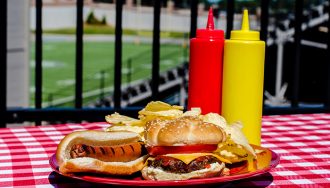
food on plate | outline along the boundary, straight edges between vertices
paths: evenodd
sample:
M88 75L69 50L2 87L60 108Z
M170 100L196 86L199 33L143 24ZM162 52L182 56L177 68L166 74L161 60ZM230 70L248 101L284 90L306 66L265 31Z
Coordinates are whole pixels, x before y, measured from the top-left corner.
M104 130L108 132L125 131L134 132L140 135L142 141L143 141L144 127L142 126L137 126L127 125L123 125L117 126L119 125L112 125L114 126L110 126Z
M157 119L150 121L146 124L145 137L146 147L150 156L147 160L146 165L142 170L142 175L145 179L154 180L183 180L197 178L214 177L226 173L224 159L212 152L216 150L218 144L226 140L226 134L222 128L213 124L204 122L197 117L189 116L184 116L171 120L161 119Z
M182 115L183 113L183 108L182 106L170 105L166 103L159 101L154 101L149 103L148 103L145 108L138 112L139 116L139 119L144 122L146 122L157 118L166 119L173 119L178 117Z
M143 126L141 121L137 119L132 118L127 116L121 115L117 113L115 113L105 117L106 121L112 126L107 127L105 131L109 132L120 131L127 131L134 132L140 135L141 140L143 140L144 126Z
M121 115L119 113L115 113L110 115L105 116L105 120L112 126L109 126L106 130L107 132L116 131L128 131L137 133L141 136L143 135L144 129L143 123L140 120L133 118L127 116Z
M129 175L142 169L146 158L147 157L143 142L139 141L140 137L137 133L131 132L115 132L93 131L79 131L66 135L61 141L58 146L56 153L56 158L59 165L59 171L63 173L87 172L118 175Z
M245 167L249 170L256 170L255 162L257 157L256 153L247 140L241 129L243 125L239 122L229 125L221 115L214 113L210 113L203 115L200 108L193 108L188 111L183 112L183 107L168 104L158 101L147 103L147 105L138 114L138 119L132 118L115 113L106 117L107 122L111 124L105 131L117 131L121 130L130 131L138 133L145 144L150 156L141 171L144 178L152 180L180 180L198 178L210 177L222 175L229 175L233 169Z
M132 118L127 116L121 115L117 113L112 114L105 117L106 121L111 125L105 130L108 131L128 131L135 132L139 134L140 134L142 140L143 140L144 128L146 123L154 119L173 119L179 117L183 114L183 107L174 105L170 105L166 103L159 101L153 101L149 103L138 113L139 115L139 119Z
M110 115L105 116L105 120L109 123L113 125L120 125L137 126L142 126L141 123L141 121L137 119L122 115L119 114L119 113L115 113Z
M254 150L248 142L248 141L243 133L241 129L243 125L239 122L233 123L235 124L228 125L223 117L218 114L214 113L205 114L202 118L204 122L206 122L214 124L222 128L226 133L228 135L228 139L224 142L218 144L218 148L216 152L217 153L221 156L225 158L233 163L235 163L243 161L247 161L249 165L253 164L253 160L256 158L256 154Z

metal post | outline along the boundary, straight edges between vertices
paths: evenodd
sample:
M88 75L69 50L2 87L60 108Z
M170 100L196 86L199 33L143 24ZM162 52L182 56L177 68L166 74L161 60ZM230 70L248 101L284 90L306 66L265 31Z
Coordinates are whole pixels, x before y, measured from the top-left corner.
M7 12L7 0L1 0L0 3L0 18L2 18L2 20L0 23L0 117L1 115L0 122L0 128L2 128L6 127L6 123L7 117L6 112L7 114L7 17L8 19Z
M123 1L121 0L117 0L116 3L116 18L115 37L115 66L114 83L114 107L116 108L120 108L121 106L121 80L122 72L121 74L122 62L122 15Z
M191 20L190 29L190 38L194 38L196 35L197 25L198 9L198 0L191 0L191 6L190 4L191 12L190 10L191 14L191 17L190 22Z
M301 27L302 23L303 1L299 0L296 0L295 9L295 32L294 36L295 54L294 70L293 75L293 90L292 107L298 107L299 98L298 93L299 95L299 78L300 66L301 46L301 39L302 31Z
M36 36L35 43L35 108L37 109L41 109L42 107L42 0L36 0L36 27L35 38ZM41 125L41 121L36 121L35 124L37 125Z
M83 0L77 0L76 8L77 8L76 28L76 70L75 74L76 78L75 95L75 108L79 109L82 108L82 100L83 86L82 81L83 83Z
M278 43L277 54L276 72L275 90L275 96L279 96L280 91L281 93L282 81L283 63L283 59L284 45L284 41L281 39L280 39ZM282 37L281 36L277 36L280 38Z
M261 33L260 37L263 41L267 42L268 28L269 11L269 0L262 0L261 3Z
M151 86L152 92L152 100L158 100L159 88L159 70L160 64L159 66L160 60L160 22L161 4L162 0L158 0L154 1L154 15L153 32L152 61L152 82Z
M187 52L188 48L188 34L186 33L184 33L183 48L183 63L186 63L188 58L187 59L188 54L188 50Z
M226 38L229 39L230 37L230 33L233 28L234 12L235 8L235 4L234 0L227 0L227 13L226 20L227 24L226 29Z
M260 26L261 24L260 33L260 39L264 41L265 41L266 45L265 58L265 64L264 69L266 69L267 64L268 60L267 51L267 44L268 28L269 10L269 0L261 0L261 21ZM265 93L265 83L264 81L263 93ZM265 98L263 98L263 105L264 107Z
M327 35L327 58L326 62L328 62L327 65L328 63L327 80L327 95L326 104L325 104L327 108L328 113L330 111L330 0L328 0L328 4L329 6L327 6L327 11L329 19L328 18L327 25L328 30Z

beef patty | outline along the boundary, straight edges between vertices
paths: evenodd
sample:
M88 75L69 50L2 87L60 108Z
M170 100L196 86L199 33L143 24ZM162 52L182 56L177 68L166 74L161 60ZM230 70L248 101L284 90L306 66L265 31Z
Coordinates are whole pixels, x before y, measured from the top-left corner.
M217 163L221 164L222 162L215 157L214 157L210 155L205 155L207 156L203 156L199 157L187 164L180 160L172 157L166 156L158 156L153 160L148 160L147 165L150 167L158 168L162 168L165 172L166 171L174 173L186 173L207 168L210 168L210 164L214 163L218 162Z

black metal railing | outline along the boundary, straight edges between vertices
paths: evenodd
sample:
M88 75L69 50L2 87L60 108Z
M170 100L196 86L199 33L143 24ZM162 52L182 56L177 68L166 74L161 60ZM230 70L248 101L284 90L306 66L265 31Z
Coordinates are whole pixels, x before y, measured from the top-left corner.
M152 79L151 84L152 96L152 100L156 100L158 99L159 89L159 74L160 64L159 60L160 56L160 23L161 5L161 1L154 1L154 13L153 18L154 16L153 27L153 36L152 55Z
M327 97L325 103L325 104L329 109L330 107L330 73L329 75L330 71L330 1L327 2L329 2L328 7L328 11L327 9L328 15L328 19L327 26L328 30L327 37L327 61L328 59L327 64L327 88L326 93L327 91Z
M226 24L226 38L229 39L230 37L230 33L233 28L233 24L235 9L235 0L228 0L227 3L227 11L226 20L227 18L226 22L227 26Z
M42 46L42 0L36 0L36 19L35 44L35 108L37 109L41 109L42 107L42 51L43 53ZM41 123L40 121L36 121L36 125L40 125Z
M77 14L76 23L76 66L75 73L76 79L75 77L76 82L75 91L75 107L76 109L80 109L82 108L82 104L83 82L82 84L83 78L83 4L84 6L83 1L85 0L77 0L76 7L77 7L77 11L76 16Z
M0 73L0 117L1 115L0 122L0 127L4 127L7 120L7 69L7 2L6 0L4 1L0 1L0 17L5 18L0 21Z
M42 16L42 0L36 0L36 29L35 34L36 38L35 71L35 108L19 108L11 109L7 108L6 98L7 92L7 29L8 25L6 19L2 19L0 23L0 127L5 127L6 123L30 121L34 121L38 125L43 121L79 121L83 120L90 121L102 121L104 116L115 111L128 115L135 116L140 107L121 108L121 88L122 46L122 22L123 0L118 0L116 4L115 52L114 99L114 106L110 108L85 108L82 106L83 76L83 14L84 0L77 0L76 6L77 10L76 35L76 54L75 103L74 108L42 108ZM294 40L295 48L295 59L294 70L292 106L288 108L264 108L264 114L304 113L319 112L329 112L330 100L330 42L329 32L330 24L329 19L327 25L328 30L327 51L328 76L327 81L327 96L324 102L325 106L316 108L300 108L298 104L299 100L299 78L301 50L301 30L303 6L303 1L296 0L295 9L295 29L296 31ZM160 19L162 0L154 0L154 12L152 56L152 99L157 101L158 97L160 52ZM270 0L261 0L261 39L266 41L268 33L269 8ZM198 0L190 0L191 13L190 26L190 38L195 37L197 26ZM230 31L233 27L235 4L235 0L227 0L227 27L226 36L228 39ZM0 0L0 18L7 18L7 6L8 0ZM327 12L329 16L329 7Z
M292 107L298 107L299 97L299 86L300 66L301 46L301 42L302 28L301 30L303 11L303 1L301 1L297 0L295 4L295 28L294 26L295 32L294 38L295 52L294 72L293 75L293 90Z
M120 108L121 104L120 106L121 99L120 101L121 95L121 81L122 73L121 75L122 61L122 16L123 2L121 1L117 1L116 6L116 20L115 39L115 69L114 88L114 107L116 108Z

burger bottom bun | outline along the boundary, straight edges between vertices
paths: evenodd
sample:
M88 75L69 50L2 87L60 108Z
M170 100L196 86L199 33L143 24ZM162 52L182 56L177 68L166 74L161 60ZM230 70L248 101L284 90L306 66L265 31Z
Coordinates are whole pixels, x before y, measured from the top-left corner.
M66 174L69 173L84 172L88 172L104 174L113 175L130 175L142 169L144 165L144 163L147 157L147 155L145 155L135 160L127 162L105 162L97 159L86 157L71 159L68 160L61 164L59 168L59 171Z
M191 179L204 178L213 177L221 175L224 168L225 168L225 164L223 163L220 164L216 162L217 163L212 163L210 168L193 171L189 173L184 173L178 174L180 173L175 173L167 172L159 168L149 167L145 167L141 170L143 178L149 180L186 180Z

